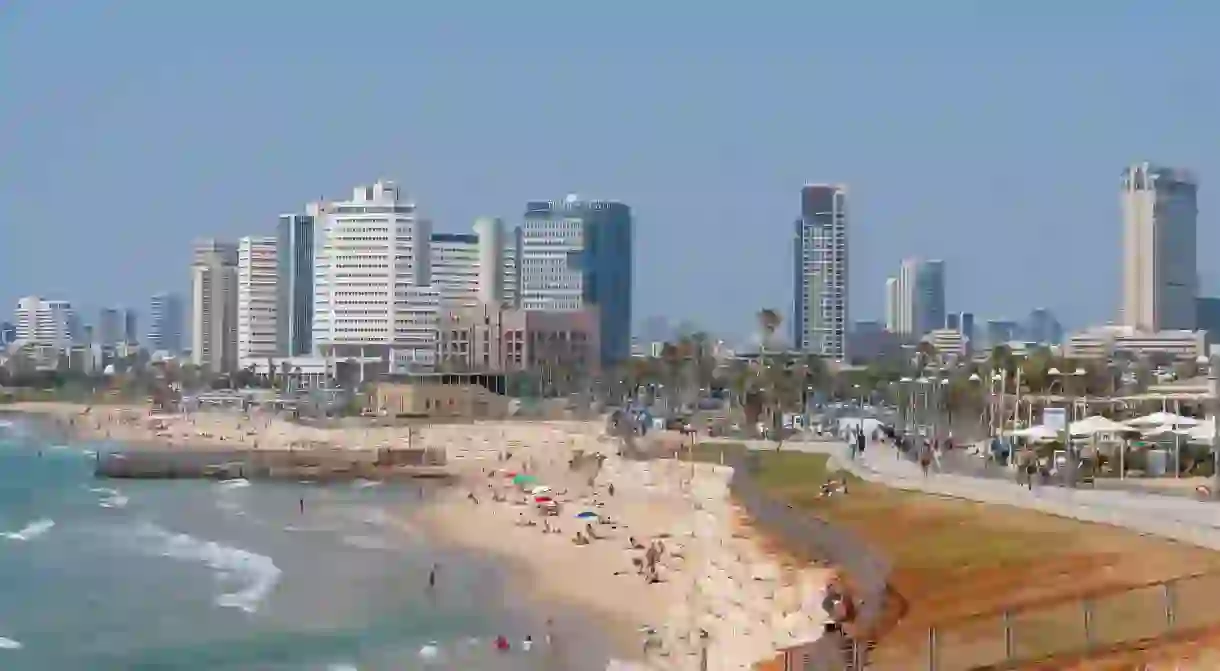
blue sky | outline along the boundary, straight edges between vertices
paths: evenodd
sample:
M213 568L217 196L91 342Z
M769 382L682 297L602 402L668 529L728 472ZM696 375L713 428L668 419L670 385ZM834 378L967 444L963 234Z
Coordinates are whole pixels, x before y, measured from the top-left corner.
M1118 177L1125 163L1145 159L1193 168L1200 176L1200 247L1217 248L1217 188L1220 177L1220 5L1190 2L972 2L965 0L752 3L666 2L286 2L87 2L8 0L0 4L0 307L30 292L93 306L121 302L141 308L156 289L185 289L191 239L270 233L276 216L383 176L398 179L442 230L465 231L479 214L519 219L525 200L577 194L628 201L637 215L636 316L666 314L739 335L751 331L755 309L769 304L789 312L789 231L806 181L846 182L852 198L851 318L878 318L885 279L908 254L946 259L949 309L1020 318L1034 306L1049 306L1072 326L1110 318L1115 313L1119 256ZM1220 292L1220 268L1210 255L1199 261L1203 289Z

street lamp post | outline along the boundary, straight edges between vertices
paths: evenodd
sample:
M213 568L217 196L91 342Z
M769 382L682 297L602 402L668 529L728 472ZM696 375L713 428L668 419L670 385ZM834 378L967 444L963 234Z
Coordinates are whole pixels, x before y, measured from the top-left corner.
M912 388L913 378L905 376L899 379L899 389L906 389L903 398L903 433L909 435L912 423L912 415L914 411Z
M1056 368L1052 367L1046 372L1050 376L1060 378L1061 388L1065 398L1065 405L1064 426L1065 440L1064 445L1066 453L1065 474L1065 483L1067 487L1073 488L1077 487L1078 467L1078 460L1071 434L1071 424L1074 407L1074 400L1070 386L1071 377L1081 378L1088 374L1081 367L1069 374L1062 373Z

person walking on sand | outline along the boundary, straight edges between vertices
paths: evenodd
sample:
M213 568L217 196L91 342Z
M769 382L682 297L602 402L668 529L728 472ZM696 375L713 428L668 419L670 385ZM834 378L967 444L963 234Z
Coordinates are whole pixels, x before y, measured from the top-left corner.
M429 573L429 590L434 589L436 585L437 573L439 568L439 564L434 563Z
M305 510L305 506L303 497L299 499L299 510L300 514L304 514Z
M928 476L932 460L931 447L926 442L920 450L919 458L919 462L923 476L926 478Z

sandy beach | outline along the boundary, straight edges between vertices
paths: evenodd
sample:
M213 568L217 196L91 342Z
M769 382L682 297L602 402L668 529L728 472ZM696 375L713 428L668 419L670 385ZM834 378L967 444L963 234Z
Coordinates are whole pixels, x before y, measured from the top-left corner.
M815 567L793 568L767 552L751 534L728 496L729 467L664 460L632 461L616 457L617 442L601 435L605 422L554 421L424 425L408 430L404 427L320 428L297 425L274 417L223 412L201 412L188 415L153 415L138 407L94 406L85 415L83 405L39 403L8 406L10 410L53 416L83 438L164 445L168 449L325 446L357 450L387 446L443 447L461 482L445 491L417 523L448 542L503 557L530 575L539 600L555 600L591 611L606 624L606 633L623 654L654 669L697 669L705 647L710 671L744 671L782 649L817 637L825 617L820 604L831 571ZM550 499L561 508L557 515L546 515L535 496ZM648 548L654 548L656 582L646 580ZM574 455L604 454L602 459L585 458L572 465ZM577 533L586 536L593 532L586 545L574 542ZM509 474L529 474L515 483Z

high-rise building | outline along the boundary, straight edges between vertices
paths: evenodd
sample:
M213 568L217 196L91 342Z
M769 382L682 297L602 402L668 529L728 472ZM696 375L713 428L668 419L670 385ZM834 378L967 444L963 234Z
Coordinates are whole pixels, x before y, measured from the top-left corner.
M846 185L819 184L805 186L801 192L801 213L794 225L794 238L792 340L797 349L840 360L847 358L847 330L849 323L848 288L848 202Z
M412 367L431 367L435 362L439 294L431 285L429 255L432 223L419 217L415 203L403 197L395 183L381 180L372 186L355 187L351 200L328 204L315 229L313 343L316 353L335 361L359 358L363 375L365 357L381 357L393 371L403 371Z
M946 317L945 282L945 263L939 260L928 260L920 263L917 279L915 320L917 332L920 337L934 330L944 328Z
M457 307L473 307L478 301L481 275L480 268L480 249L479 236L474 234L440 233L431 233L429 257L431 265L430 273L433 287L438 291L442 304Z
M943 328L950 330L961 332L961 317L960 313L948 313L946 316Z
M276 237L258 237L248 236L240 239L238 245L237 292L237 355L240 367L247 367L251 362L275 356L279 353L277 342L277 294L278 272L277 241Z
M325 204L312 204L308 214L286 214L280 216L277 228L276 245L277 262L276 297L276 351L283 356L298 356L312 352L312 331L314 264L314 239L316 215L325 208Z
M192 294L191 313L191 360L194 365L213 373L231 372L237 368L237 246L231 243L214 240L202 240L195 243L191 277Z
M973 347L972 344L975 338L975 317L973 313L969 312L961 312L959 318L959 330L963 336L968 342L968 346Z
M892 292L892 314L895 325L894 332L909 338L920 338L931 331L946 328L945 277L944 262L937 260L926 261L916 258L903 259L897 278L893 278L893 287L887 281L887 293Z
M104 347L112 347L120 342L123 337L123 328L120 310L116 308L104 308L99 311L98 320L95 332L95 342Z
M985 328L987 346L993 348L1017 339L1019 332L1019 328L1017 323L1013 321L1002 319L996 320L987 320Z
M1162 167L1145 162L1129 166L1122 175L1121 206L1123 217L1123 294L1121 321L1124 325L1146 332L1169 330L1191 330L1195 328L1195 299L1197 295L1197 179L1188 171Z
M483 304L502 305L506 300L506 287L513 273L507 264L508 253L511 248L505 233L504 223L500 218L482 217L475 221L474 227L478 248L476 288L478 302Z
M884 306L884 322L886 331L893 333L899 332L899 303L900 299L899 284L898 278L892 277L887 279L885 283Z
M138 325L138 314L136 310L129 308L120 308L122 316L124 343L134 345L139 342Z
M153 295L150 300L149 309L149 328L147 338L147 343L150 350L164 352L173 355L179 354L182 350L183 309L182 300L177 294L162 292Z
M20 341L63 348L70 347L79 335L79 323L70 302L59 300L45 300L36 296L27 296L19 300L15 312L15 337Z
M633 226L630 208L626 204L609 201L583 201L573 194L560 201L535 201L527 203L521 235L519 263L519 304L524 310L573 311L596 307L599 311L598 324L602 365L612 365L630 358L633 284Z
M1024 324L1022 335L1028 341L1041 344L1059 344L1063 335L1063 330L1059 322L1049 309L1041 307L1031 311Z
M16 326L12 323L6 321L4 322L0 322L0 348L3 348L16 341L17 337L17 331Z

